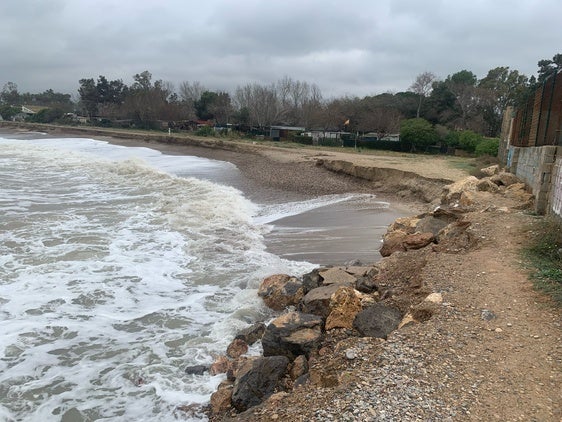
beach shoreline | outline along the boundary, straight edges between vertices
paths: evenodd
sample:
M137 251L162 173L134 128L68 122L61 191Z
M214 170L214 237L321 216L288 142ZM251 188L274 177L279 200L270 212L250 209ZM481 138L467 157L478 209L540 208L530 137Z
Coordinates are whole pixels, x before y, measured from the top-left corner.
M124 147L149 148L166 155L178 155L195 156L232 163L238 168L240 176L228 182L253 202L262 205L315 200L330 195L354 198L367 198L358 202L354 202L315 209L274 222L273 229L263 237L268 251L286 259L310 262L317 265L341 265L347 262L358 261L365 263L377 262L381 257L378 251L381 239L387 227L397 218L415 213L428 206L415 198L399 196L376 186L374 182L340 172L331 171L317 162L331 155L338 157L336 152L304 149L296 150L212 139L205 139L205 146L183 142L164 142L150 138L119 136L99 135L96 128L90 133L82 132L77 136L72 129L59 128L39 133L43 129L24 126L20 129L8 128L7 132L27 137L88 137Z

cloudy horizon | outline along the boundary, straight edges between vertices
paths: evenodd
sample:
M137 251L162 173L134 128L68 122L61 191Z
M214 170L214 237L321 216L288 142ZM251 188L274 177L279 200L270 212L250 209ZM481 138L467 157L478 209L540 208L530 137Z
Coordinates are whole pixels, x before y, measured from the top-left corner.
M0 35L0 85L16 82L19 92L39 93L49 89L77 96L79 79L104 77L121 80L130 86L134 74L147 70L156 78L172 83L176 88L185 81L202 83L208 90L233 92L237 87L248 83L271 84L286 76L318 85L325 97L350 95L359 97L407 90L417 75L425 71L433 72L440 79L464 69L472 71L480 78L497 66L507 66L529 76L537 74L537 62L561 52L562 28L558 21L562 13L562 3L554 0L474 2L399 0L366 1L362 0L332 1L312 0L263 1L257 0L209 0L203 3L178 0L97 0L3 0L0 4L0 25L4 29Z

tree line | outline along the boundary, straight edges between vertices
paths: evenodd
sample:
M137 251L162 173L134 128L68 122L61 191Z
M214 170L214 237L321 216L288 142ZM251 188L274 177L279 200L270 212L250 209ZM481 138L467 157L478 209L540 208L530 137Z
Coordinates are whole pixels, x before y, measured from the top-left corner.
M502 112L509 105L516 105L526 100L537 85L542 83L548 76L562 68L562 54L556 54L553 58L538 61L538 77L529 77L506 66L492 69L480 80L471 70L461 70L440 80L432 72L424 72L416 76L408 90L402 92L377 94L363 97L347 96L326 99L316 84L285 77L272 84L251 83L237 87L233 92L214 91L197 81L184 81L177 88L171 83L154 79L149 70L133 75L133 83L128 87L121 79L109 80L104 76L80 79L77 99L72 101L71 96L48 90L39 94L19 93L15 83L7 82L0 93L0 114L6 119L22 105L48 106L52 110L32 118L50 120L62 119L65 113L72 112L86 116L96 124L144 128L161 127L161 121L180 128L186 123L204 120L219 126L231 124L248 129L262 130L272 125L294 126L322 130L344 130L350 132L373 132L381 135L399 132L406 119L421 119L429 124L437 134L455 130L468 130L481 135L493 137L499 135Z

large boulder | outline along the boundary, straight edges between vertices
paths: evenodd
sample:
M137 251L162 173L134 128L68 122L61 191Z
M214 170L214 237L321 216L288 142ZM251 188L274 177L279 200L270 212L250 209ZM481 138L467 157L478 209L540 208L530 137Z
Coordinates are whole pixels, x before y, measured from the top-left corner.
M268 357L261 357L254 360L248 361L239 369L233 388L231 401L233 406L240 412L242 412L261 403L282 387L281 381L287 372L289 360L286 356L270 356Z
M315 315L296 312L290 312L275 319L268 325L262 338L263 356L285 356L292 360L301 355L310 356L310 353L318 348L322 339L322 329L323 321L322 317Z
M331 311L326 320L325 329L330 330L336 328L344 328L351 329L356 315L362 310L361 300L354 289L346 286L341 286L332 296L330 302Z
M235 339L241 339L249 345L251 345L262 338L263 334L265 331L265 324L261 322L258 322L246 328L241 330L236 334Z
M402 317L400 310L385 305L381 303L378 303L370 307L364 309L356 315L353 326L362 336L369 337L373 337L386 339L389 334L396 329L401 321Z
M477 243L477 238L473 235L469 229L471 225L471 222L466 220L461 220L450 224L441 230L437 238L438 240L438 245L434 246L435 251L452 253L456 253L473 248Z
M521 182L514 174L506 172L500 172L500 173L493 176L490 179L492 182L500 186L507 186L505 187Z
M399 230L385 234L383 238L383 243L379 251L380 255L384 257L389 256L393 253L399 251L404 251L420 249L434 242L436 237L431 232L421 233L415 233L409 234Z
M318 287L308 292L303 298L301 302L301 310L306 313L317 315L327 318L331 311L330 305L331 297L342 285L340 284L330 284L330 285Z
M233 386L230 381L226 381L220 384L218 388L211 396L210 401L211 414L216 415L221 414L227 411L231 408L232 404L231 400L232 396Z
M500 172L500 168L499 165L496 164L485 168L480 169L481 173L485 174L487 176L492 176L499 173Z
M475 191L478 183L479 179L474 176L469 176L454 183L444 186L441 201L444 204L451 204L458 201L464 191Z
M233 359L237 359L238 358L247 352L249 348L248 344L243 340L239 338L235 338L229 345L227 348L226 352L227 356Z
M301 281L294 277L291 277L285 274L276 274L264 279L258 289L258 296L262 297L266 305L271 309L280 311L291 305L296 305L304 295L303 285Z
M322 278L319 274L319 272L325 270L322 268L317 268L309 273L303 275L302 280L303 278L303 286L304 294L307 294L309 291L322 285Z
M329 268L319 272L319 274L322 278L322 285L340 284L355 285L356 278L348 272L340 268L335 267L333 268Z

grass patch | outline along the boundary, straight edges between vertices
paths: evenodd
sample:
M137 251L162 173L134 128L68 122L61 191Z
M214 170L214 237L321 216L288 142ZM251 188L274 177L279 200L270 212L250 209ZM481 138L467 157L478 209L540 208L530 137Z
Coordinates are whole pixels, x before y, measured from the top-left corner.
M500 163L497 157L487 155L483 155L478 157L473 158L465 157L456 157L450 161L454 167L464 171L470 175L475 176L481 178L485 176L481 171L482 168L485 168Z
M562 305L562 222L551 219L543 219L532 232L533 237L525 249L524 253L531 268L531 276L535 289L551 296L560 308Z

